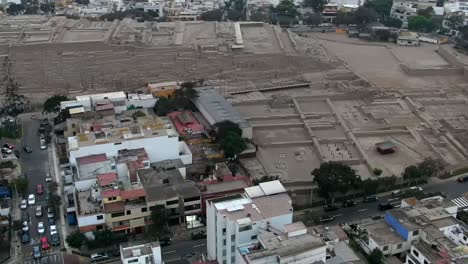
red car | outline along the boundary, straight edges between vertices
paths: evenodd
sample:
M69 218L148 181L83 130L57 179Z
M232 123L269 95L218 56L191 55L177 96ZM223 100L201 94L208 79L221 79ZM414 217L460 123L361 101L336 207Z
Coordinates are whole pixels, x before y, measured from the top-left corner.
M39 240L41 241L41 246L42 250L46 250L50 248L50 245L47 237L43 237Z
M6 148L13 150L15 147L15 145L8 143L3 144L3 147Z
M44 191L43 189L43 185L42 184L38 184L36 187L36 192L38 195L42 195Z

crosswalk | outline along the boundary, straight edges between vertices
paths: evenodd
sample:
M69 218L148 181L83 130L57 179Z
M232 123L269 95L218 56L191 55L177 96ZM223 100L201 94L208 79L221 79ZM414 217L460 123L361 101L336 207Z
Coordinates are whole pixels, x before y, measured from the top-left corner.
M456 204L460 209L468 208L468 199L464 197L460 197L458 198L452 199L452 202Z
M23 263L24 264L63 264L63 260L62 253L60 252L55 252L50 254L44 253L43 254L42 258L39 260L37 260L32 257L30 257L24 260Z

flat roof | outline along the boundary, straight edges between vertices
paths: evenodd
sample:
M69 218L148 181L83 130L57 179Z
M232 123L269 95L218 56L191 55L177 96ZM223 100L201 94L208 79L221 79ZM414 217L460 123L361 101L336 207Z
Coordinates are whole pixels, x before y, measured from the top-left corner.
M259 197L264 196L282 193L286 193L286 190L279 180L275 180L277 181L272 181L260 183L258 186L253 186L245 189L246 194L251 198Z
M363 228L367 229L369 233L369 235L378 245L382 246L386 245L403 243L405 240L400 236L388 225L383 221L377 221L379 222L375 222L365 225L363 225Z
M197 104L197 103L203 106L203 107L209 114L213 118L215 123L221 122L222 121L229 120L239 125L240 128L245 128L250 127L250 124L233 108L231 104L214 89L206 87L197 89L198 93L198 97L192 100Z
M124 259L129 258L140 256L148 255L152 254L152 248L156 248L160 246L159 242L149 242L151 243L140 244L136 242L127 242L129 243L122 244L120 248L121 254Z

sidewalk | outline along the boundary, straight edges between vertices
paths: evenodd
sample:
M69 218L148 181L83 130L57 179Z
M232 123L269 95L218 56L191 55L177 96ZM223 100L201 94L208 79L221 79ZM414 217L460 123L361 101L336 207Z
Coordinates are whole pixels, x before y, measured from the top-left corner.
M188 229L183 225L177 225L175 226L170 226L170 230L172 234L172 240L173 242L180 241L187 241L192 239L191 236L191 234L195 232L204 231L206 232L206 227L192 228L194 229Z

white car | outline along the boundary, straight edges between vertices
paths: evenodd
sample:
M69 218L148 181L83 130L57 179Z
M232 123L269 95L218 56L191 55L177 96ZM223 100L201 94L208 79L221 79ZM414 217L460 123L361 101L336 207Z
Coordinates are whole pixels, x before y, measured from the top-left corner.
M31 205L35 205L35 196L34 194L30 194L28 197L28 204Z
M410 187L411 192L412 191L416 191L421 192L424 190L420 187L415 187L417 186L413 187Z
M22 231L26 232L29 231L29 225L27 221L23 221L22 226Z
M47 182L51 182L52 181L52 177L51 177L50 173L47 173L45 180Z
M53 234L57 234L57 232L56 225L51 225L50 228L50 233L51 237Z
M39 222L38 225L38 232L41 236L42 235L45 233L45 229L44 224L43 222Z
M1 153L7 154L11 154L13 151L11 149L3 147L2 149L1 147Z
M22 200L20 206L21 209L27 209L27 200Z

